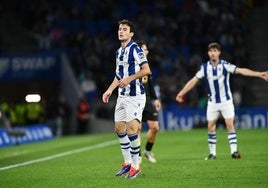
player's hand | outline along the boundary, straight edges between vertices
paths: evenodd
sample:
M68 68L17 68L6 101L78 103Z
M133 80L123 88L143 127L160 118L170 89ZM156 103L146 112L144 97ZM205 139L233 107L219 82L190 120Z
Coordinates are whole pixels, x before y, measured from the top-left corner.
M154 102L156 110L158 111L162 108L162 104L161 104L160 100L156 99Z
M184 98L182 94L180 93L178 93L176 97L176 101L180 103L183 103L184 102Z
M260 77L264 79L266 81L268 81L268 71L264 72L261 72Z
M108 91L107 91L103 94L102 99L102 100L104 103L108 103L109 101L110 95L111 97L112 92Z
M131 82L130 77L126 77L120 80L119 81L119 87L122 88L126 87L130 82L130 80Z

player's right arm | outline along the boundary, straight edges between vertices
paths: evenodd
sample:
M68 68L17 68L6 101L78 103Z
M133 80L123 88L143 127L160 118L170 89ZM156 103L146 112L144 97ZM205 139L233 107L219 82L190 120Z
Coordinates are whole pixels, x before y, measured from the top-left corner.
M185 94L186 94L193 88L194 88L197 83L199 79L195 76L190 80L188 81L181 91L177 94L176 98L176 102L177 101L181 103L184 102L184 98Z
M108 103L109 101L110 96L111 96L114 89L119 85L119 81L116 76L115 76L113 81L105 92L106 93L103 93L102 99L104 103Z

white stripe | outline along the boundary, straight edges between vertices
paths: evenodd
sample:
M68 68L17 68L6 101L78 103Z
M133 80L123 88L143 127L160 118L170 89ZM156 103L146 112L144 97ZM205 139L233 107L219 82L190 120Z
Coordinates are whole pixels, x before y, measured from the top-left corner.
M118 140L114 140L112 141L106 142L91 146L81 148L65 152L57 154L42 158L37 159L16 164L7 166L5 167L1 167L0 170L1 171L22 166L31 165L29 164L39 163L45 161L51 160L57 158L67 156L75 153L79 153L90 150L101 148L112 145L118 143Z

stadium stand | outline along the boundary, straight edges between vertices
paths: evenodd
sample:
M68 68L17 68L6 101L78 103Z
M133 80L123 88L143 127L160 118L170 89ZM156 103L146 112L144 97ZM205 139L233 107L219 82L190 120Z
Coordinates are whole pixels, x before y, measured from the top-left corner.
M239 66L248 66L251 60L248 41L252 38L249 22L249 12L256 1L210 0L148 0L126 1L120 0L114 1L84 0L74 1L70 0L60 1L53 0L45 1L5 1L1 2L1 14L9 16L18 28L13 28L12 30L19 30L25 41L9 44L2 42L1 51L8 54L16 52L21 53L30 53L38 51L45 51L62 49L66 50L72 68L77 80L81 85L87 79L94 89L94 93L90 93L90 103L96 103L95 107L103 110L100 100L100 96L113 76L114 64L114 53L118 46L116 31L117 21L123 18L132 20L139 26L135 38L147 41L151 55L150 60L154 76L160 87L162 101L164 106L174 105L175 94L195 72L200 64L207 59L206 54L207 43L218 40L222 45L224 58ZM198 87L188 96L187 102L183 105L194 107L198 106L198 99L205 95L204 88ZM234 83L233 90L244 97L244 88L246 84L240 77L234 77ZM5 39L9 32L3 32L1 39ZM242 100L241 106L246 105L251 105ZM19 41L15 38L10 40Z

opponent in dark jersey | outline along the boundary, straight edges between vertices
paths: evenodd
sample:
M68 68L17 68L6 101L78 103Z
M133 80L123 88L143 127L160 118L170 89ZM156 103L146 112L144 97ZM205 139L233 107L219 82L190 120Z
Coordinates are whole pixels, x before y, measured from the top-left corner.
M161 103L157 96L155 92L152 76L150 73L149 75L143 76L142 79L142 84L144 85L146 93L146 103L142 116L142 121L147 123L149 128L148 132L147 133L147 140L143 154L150 162L155 163L156 161L152 152L151 152L159 129L158 116L158 115L157 111L161 109ZM146 43L143 41L136 41L136 42L144 51L144 55L145 53L146 57L149 52ZM141 132L141 127L140 130Z

